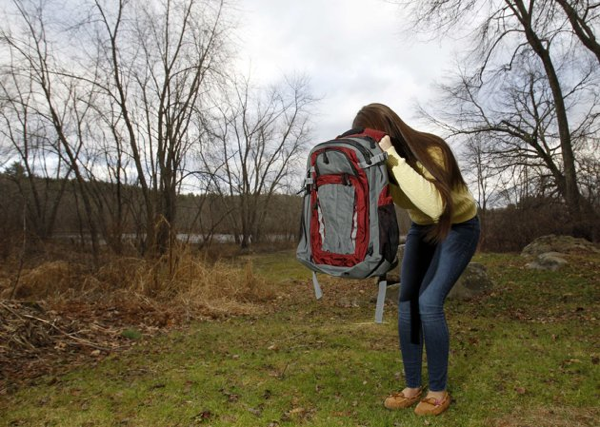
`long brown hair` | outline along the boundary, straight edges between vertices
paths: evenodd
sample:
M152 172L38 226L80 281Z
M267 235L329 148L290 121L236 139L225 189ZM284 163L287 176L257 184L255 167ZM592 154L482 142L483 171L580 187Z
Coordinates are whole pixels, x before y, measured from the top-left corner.
M384 104L374 103L363 107L358 113L353 122L352 128L370 128L382 131L389 135L397 152L415 169L418 161L435 178L431 181L439 192L444 206L444 210L437 223L432 226L427 237L432 241L438 242L444 239L450 230L452 223L452 217L454 208L451 193L453 189L466 186L455 158L448 144L441 138L432 134L415 130L409 126L391 109ZM439 158L435 159L431 152L438 154Z

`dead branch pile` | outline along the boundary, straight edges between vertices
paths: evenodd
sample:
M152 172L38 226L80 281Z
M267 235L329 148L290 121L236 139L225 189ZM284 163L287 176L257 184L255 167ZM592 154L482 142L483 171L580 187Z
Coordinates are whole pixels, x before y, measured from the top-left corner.
M31 303L11 301L0 301L0 392L7 384L1 385L17 377L21 379L37 375L46 371L40 364L47 360L47 356L52 355L56 358L64 357L71 359L79 353L96 356L110 352L127 346L127 339L123 337L121 328L107 326L96 321L85 322L73 317L67 317L54 310L49 309L42 303Z
M138 338L152 336L157 332L195 320L219 319L237 315L252 315L274 309L278 300L277 287L254 273L251 263L241 266L218 262L210 264L188 250L182 250L176 257L155 259L120 257L109 258L98 270L90 270L83 262L42 259L40 263L28 265L14 278L15 269L5 265L0 268L0 394L14 388L3 385L21 383L46 374L63 372L81 363L88 363L134 343Z

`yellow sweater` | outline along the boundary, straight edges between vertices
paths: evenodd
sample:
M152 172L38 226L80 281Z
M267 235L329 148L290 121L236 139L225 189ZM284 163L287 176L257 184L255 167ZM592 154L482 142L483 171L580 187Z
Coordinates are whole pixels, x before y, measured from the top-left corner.
M428 225L438 221L443 212L444 206L440 195L434 184L428 179L435 179L421 164L417 163L418 171L411 167L404 158L400 157L393 146L384 150L388 153L387 166L389 171L399 185L390 184L391 194L395 204L402 208L406 209L412 221L421 225ZM474 217L477 213L477 205L468 188L463 187L452 190L452 197L454 209L452 223L461 223Z

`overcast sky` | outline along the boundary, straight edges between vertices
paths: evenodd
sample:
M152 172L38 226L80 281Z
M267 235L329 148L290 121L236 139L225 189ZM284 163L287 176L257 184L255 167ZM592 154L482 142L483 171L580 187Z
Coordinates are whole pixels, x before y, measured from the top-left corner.
M425 102L432 97L432 85L452 65L449 61L452 53L450 48L437 42L420 42L407 33L408 23L399 7L382 0L240 0L242 19L240 33L242 67L250 70L253 80L263 82L275 82L284 75L302 73L309 77L313 94L323 99L314 120L315 136L318 140L329 139L348 129L354 116L360 107L371 102L381 102L390 106L407 122L418 128L420 124L415 121L415 102Z

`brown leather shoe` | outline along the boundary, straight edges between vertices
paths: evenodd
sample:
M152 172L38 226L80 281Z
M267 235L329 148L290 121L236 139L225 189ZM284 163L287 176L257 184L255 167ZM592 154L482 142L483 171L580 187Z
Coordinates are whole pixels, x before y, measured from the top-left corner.
M388 409L392 410L406 408L410 407L420 399L422 393L422 389L419 389L418 393L413 397L406 397L402 392L394 393L385 399L384 406Z
M451 396L446 392L445 396L441 400L431 397L422 399L415 409L415 413L418 415L438 415L447 410L450 405L451 401Z

